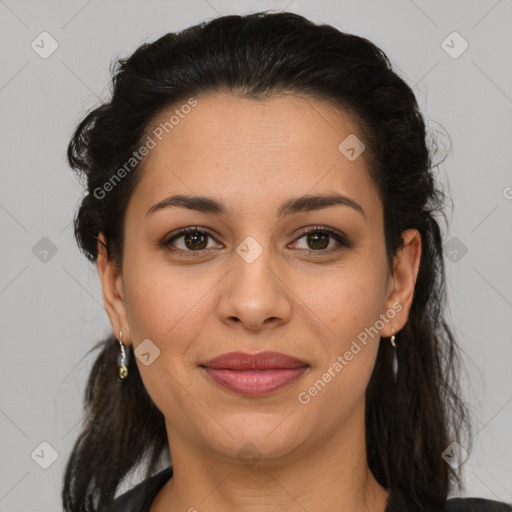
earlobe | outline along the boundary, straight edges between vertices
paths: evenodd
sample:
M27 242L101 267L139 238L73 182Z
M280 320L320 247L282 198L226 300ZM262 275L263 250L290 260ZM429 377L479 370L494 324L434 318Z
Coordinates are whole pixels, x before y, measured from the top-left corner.
M107 247L106 239L103 233L99 233L98 238L98 245L97 268L101 284L104 306L111 324L113 333L116 338L119 338L119 333L122 332L123 342L126 346L131 343L130 334L128 327L124 297L124 290L121 275L114 261L109 258Z
M412 302L420 264L421 256L421 236L418 230L410 229L402 232L403 246L397 253L394 260L392 280L393 278L394 288L386 299L386 306L396 311L393 321L386 325L381 334L383 336L391 336L392 326L397 334L399 330L401 330L407 321Z

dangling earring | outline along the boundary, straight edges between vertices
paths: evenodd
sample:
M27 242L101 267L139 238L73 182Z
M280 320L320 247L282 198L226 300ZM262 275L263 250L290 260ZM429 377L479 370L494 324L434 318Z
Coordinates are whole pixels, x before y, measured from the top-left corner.
M398 361L397 360L397 352L395 340L395 331L393 327L391 327L393 332L393 334L390 339L390 342L393 348L393 357L392 368L395 382L397 382Z
M128 368L129 354L126 350L125 346L122 342L122 331L120 331L119 343L120 347L120 353L117 354L117 366L116 373L118 380L123 381L128 377Z

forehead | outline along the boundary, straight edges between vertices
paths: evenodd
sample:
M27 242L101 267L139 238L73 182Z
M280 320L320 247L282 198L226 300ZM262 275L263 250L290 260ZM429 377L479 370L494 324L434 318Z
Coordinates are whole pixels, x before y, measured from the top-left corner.
M311 193L343 193L368 206L378 198L367 168L367 159L364 152L356 159L348 159L343 141L364 140L355 120L347 113L329 103L310 97L294 95L284 95L255 100L220 94L196 97L195 106L184 108L189 103L177 104L159 113L147 128L146 135L155 143L143 163L143 172L132 201L141 207L149 207L165 197L176 193L213 195L243 205L245 209L260 209L275 200L281 203L284 196L299 196Z

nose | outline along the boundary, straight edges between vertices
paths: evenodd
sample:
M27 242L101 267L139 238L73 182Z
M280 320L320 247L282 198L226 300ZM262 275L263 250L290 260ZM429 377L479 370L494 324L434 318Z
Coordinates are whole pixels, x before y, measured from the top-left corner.
M287 322L291 316L292 306L290 301L291 293L285 282L284 276L280 274L277 263L273 261L269 250L263 250L261 254L253 261L244 258L237 253L232 254L233 267L221 284L221 298L218 304L218 313L220 320L230 326L253 331L257 331L272 327L277 327Z

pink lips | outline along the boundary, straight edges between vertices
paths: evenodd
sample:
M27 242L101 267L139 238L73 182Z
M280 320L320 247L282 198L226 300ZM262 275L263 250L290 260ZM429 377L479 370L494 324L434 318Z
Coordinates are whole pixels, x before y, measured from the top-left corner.
M248 396L259 396L267 394L282 388L299 378L309 366L306 362L281 353L268 351L255 354L240 352L234 352L223 354L209 361L200 364L211 378L219 385L236 393Z

